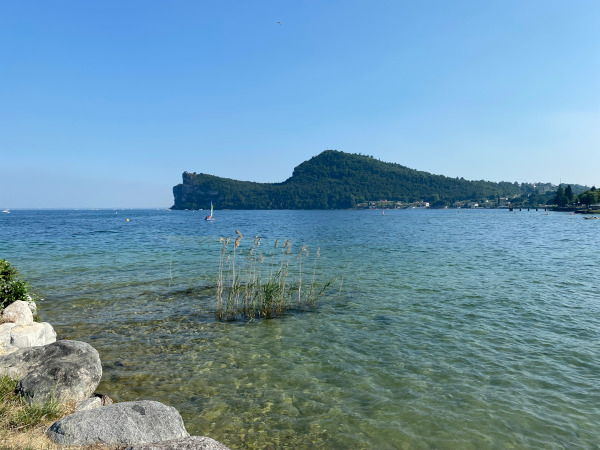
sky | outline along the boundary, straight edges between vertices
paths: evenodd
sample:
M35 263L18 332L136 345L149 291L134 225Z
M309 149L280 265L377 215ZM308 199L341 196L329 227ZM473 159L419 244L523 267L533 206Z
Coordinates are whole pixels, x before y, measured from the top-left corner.
M415 1L344 0L210 1L197 0L0 0L0 208L164 208L173 205L172 187L180 182L184 171L259 182L280 182L290 177L294 167L327 149L364 154L427 172L472 180L569 183L600 186L600 2L596 0L431 0Z

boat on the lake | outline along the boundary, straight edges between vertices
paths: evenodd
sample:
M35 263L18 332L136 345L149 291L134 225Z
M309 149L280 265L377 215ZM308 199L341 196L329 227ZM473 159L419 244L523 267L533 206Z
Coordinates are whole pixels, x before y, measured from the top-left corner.
M584 219L589 220L598 219L598 217L594 216L590 217L584 217Z
M214 221L213 210L213 204L211 199L211 202L210 207L211 205L210 211L210 215L208 215L205 217L205 221Z
M6 209L1 212L3 213L10 213L9 209Z

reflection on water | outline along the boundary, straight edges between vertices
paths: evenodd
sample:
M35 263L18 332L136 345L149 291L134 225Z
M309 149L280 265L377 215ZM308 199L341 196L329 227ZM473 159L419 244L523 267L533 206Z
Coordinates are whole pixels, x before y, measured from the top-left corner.
M42 318L54 324L60 336L87 341L100 351L105 376L98 390L122 401L148 397L178 408L190 433L210 436L234 448L426 448L539 447L548 448L595 447L600 440L599 342L600 298L596 286L600 255L590 243L598 238L598 223L575 216L508 211L390 211L384 216L372 211L220 211L215 223L205 223L201 212L131 211L115 215L113 211L14 211L0 218L0 257L9 259L47 300L40 305ZM316 312L292 314L280 319L246 323L221 323L213 319L220 236L232 235L236 227L246 236L261 235L265 241L290 238L295 246L321 247L320 271L325 279L334 275L344 282L341 294L334 288Z

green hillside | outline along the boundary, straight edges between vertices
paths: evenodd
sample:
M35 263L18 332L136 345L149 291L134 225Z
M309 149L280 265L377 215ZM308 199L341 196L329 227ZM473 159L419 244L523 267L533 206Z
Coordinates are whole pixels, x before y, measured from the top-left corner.
M173 187L175 201L172 209L206 209L212 200L218 209L343 209L352 208L363 202L381 200L408 202L425 201L438 206L451 205L454 201L494 199L506 196L525 195L535 192L535 185L503 182L470 181L422 172L394 163L386 163L365 155L350 154L333 150L327 150L296 167L291 177L282 183L257 183L223 178L210 175L184 172L183 183Z

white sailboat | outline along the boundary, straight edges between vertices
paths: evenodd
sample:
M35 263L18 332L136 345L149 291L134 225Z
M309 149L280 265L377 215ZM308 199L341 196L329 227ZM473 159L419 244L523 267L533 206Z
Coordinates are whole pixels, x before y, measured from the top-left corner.
M205 219L207 221L214 221L213 212L213 204L211 199L211 204L210 215L206 216Z

